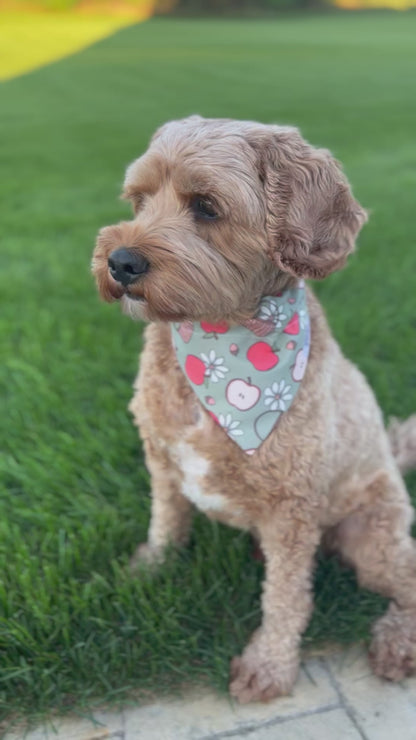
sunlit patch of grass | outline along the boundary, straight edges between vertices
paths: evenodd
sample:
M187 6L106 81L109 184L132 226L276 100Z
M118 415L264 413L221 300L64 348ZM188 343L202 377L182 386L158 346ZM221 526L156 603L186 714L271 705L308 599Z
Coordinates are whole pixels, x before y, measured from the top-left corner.
M84 15L67 12L52 13L48 12L0 12L0 80L10 78L74 53L121 28L149 16L145 5L142 13L123 15Z

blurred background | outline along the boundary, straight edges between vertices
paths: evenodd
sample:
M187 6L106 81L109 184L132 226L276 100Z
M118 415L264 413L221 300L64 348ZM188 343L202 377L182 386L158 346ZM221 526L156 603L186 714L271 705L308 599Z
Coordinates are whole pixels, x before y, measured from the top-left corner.
M127 410L143 327L121 316L117 305L105 305L99 301L88 266L98 229L130 216L129 206L119 198L125 167L145 149L153 130L164 121L193 113L297 125L312 144L328 147L343 164L358 199L371 213L347 268L315 287L344 352L367 374L385 414L405 417L416 410L416 94L416 12L409 7L415 0L341 0L333 4L317 0L105 0L0 0L0 227L1 233L0 308L0 450L0 717L5 723L13 713L32 717L91 705L96 699L115 700L143 696L195 680L226 688L230 656L239 652L260 618L259 601L262 565L253 559L250 539L197 516L191 546L155 576L132 579L125 567L137 543L145 538L149 516L149 483L136 433ZM335 561L319 560L315 581L316 608L303 644L367 639L370 621L386 606L381 598L358 589L353 576ZM409 491L416 500L416 478L408 476Z
M271 17L279 13L329 12L337 9L362 10L387 8L405 10L416 6L416 0L0 0L0 80L75 50L125 25L154 16L182 17L186 16L215 17Z

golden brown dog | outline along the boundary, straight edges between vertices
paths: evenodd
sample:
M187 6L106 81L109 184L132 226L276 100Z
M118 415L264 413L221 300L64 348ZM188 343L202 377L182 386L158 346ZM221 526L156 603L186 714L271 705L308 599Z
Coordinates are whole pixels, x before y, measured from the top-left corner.
M320 279L343 266L367 214L353 198L346 178L328 151L311 147L294 128L194 117L164 125L155 133L148 151L127 169L123 194L133 205L134 219L100 230L92 266L103 299L120 299L123 310L133 318L150 320L131 407L140 430L152 479L152 514L147 544L139 546L134 560L161 561L166 545L187 543L193 504L213 518L250 531L258 538L265 556L266 572L262 599L263 621L241 656L232 660L230 690L240 701L263 700L290 692L297 675L299 642L312 610L311 577L314 555L322 537L356 569L360 584L393 598L387 612L374 626L370 657L376 674L397 680L416 669L416 547L409 534L413 511L400 473L416 464L416 417L395 425L387 436L378 405L362 374L344 357L329 330L321 306L308 288L307 296L312 342L305 376L289 410L253 454L248 455L229 438L200 403L175 359L169 322L227 322L230 327L252 319L263 296L273 296L297 284L300 278Z

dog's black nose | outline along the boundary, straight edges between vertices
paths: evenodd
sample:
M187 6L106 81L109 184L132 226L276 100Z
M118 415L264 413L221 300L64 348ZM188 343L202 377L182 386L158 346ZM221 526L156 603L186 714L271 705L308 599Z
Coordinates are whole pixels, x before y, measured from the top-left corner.
M139 277L147 272L150 266L146 258L141 255L134 250L123 247L112 252L108 259L108 265L110 273L114 279L125 287L136 281Z

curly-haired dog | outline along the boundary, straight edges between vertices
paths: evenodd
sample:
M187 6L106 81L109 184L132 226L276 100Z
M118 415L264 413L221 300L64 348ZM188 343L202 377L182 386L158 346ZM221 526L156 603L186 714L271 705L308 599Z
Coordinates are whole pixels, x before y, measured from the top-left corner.
M101 229L94 254L93 269L103 299L120 299L123 310L133 318L150 321L131 408L141 432L152 481L152 515L147 543L138 548L135 560L160 561L167 545L187 543L193 505L220 521L251 531L261 544L267 566L262 598L263 621L241 656L232 660L230 690L240 701L263 700L290 692L297 674L299 642L312 610L311 577L314 555L322 537L356 569L360 584L393 598L387 612L374 626L370 655L375 673L397 681L416 669L416 549L410 533L413 512L400 472L416 464L416 417L393 427L388 439L375 398L361 373L343 356L328 327L322 309L303 278L320 279L343 266L366 219L365 212L353 198L347 180L328 151L311 147L294 128L195 117L168 123L157 131L147 152L128 168L123 193L133 206L134 220Z

